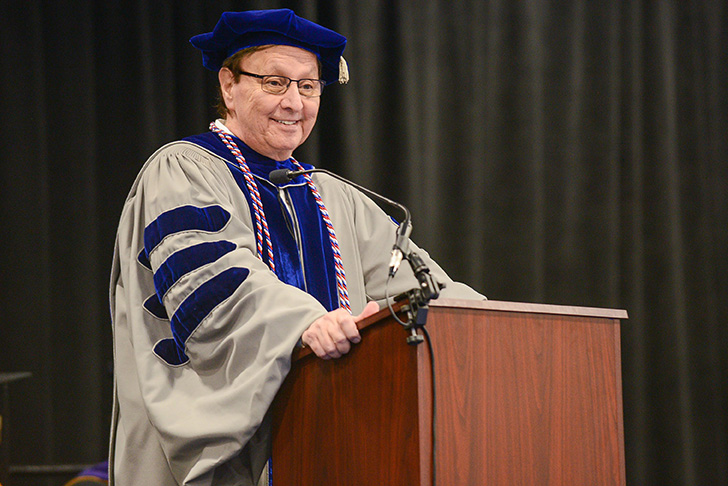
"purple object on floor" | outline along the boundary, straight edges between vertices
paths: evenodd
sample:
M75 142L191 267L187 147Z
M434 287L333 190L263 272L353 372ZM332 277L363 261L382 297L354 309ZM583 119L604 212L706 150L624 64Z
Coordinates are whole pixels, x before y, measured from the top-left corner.
M108 461L104 461L93 466L81 472L78 476L91 476L99 478L104 480L108 480Z

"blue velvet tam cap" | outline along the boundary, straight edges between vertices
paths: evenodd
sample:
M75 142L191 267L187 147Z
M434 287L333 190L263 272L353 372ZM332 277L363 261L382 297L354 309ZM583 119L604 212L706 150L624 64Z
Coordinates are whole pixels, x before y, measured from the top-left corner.
M226 59L241 50L249 47L267 45L287 45L302 48L315 54L322 64L322 78L328 85L336 81L343 83L348 82L348 69L342 55L346 42L345 37L333 31L298 16L288 8L275 10L258 10L239 12L224 12L212 32L194 36L189 41L202 52L204 67L218 72Z

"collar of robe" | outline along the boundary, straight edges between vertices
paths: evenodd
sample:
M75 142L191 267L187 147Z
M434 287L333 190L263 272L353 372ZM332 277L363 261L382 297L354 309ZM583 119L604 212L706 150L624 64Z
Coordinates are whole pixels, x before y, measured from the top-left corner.
M256 152L235 136L221 130L213 123L212 131L184 139L199 146L224 159L232 175L248 202L256 229L256 249L258 257L269 266L279 279L312 295L329 311L342 306L351 312L346 285L346 280L333 227L313 181L307 176L299 176L289 183L279 186L267 180L271 170L286 168L290 170L310 169L314 166L299 163L293 158L282 161L275 161ZM279 201L279 187L285 187L302 236L299 243L291 229L293 222Z

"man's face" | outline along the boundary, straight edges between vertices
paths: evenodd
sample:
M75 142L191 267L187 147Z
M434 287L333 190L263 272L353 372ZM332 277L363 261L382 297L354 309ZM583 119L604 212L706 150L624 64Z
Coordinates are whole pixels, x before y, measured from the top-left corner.
M225 124L233 133L255 151L275 160L284 160L290 158L293 151L307 139L315 123L320 103L320 97L304 97L300 95L297 84L293 82L285 93L277 95L264 92L261 88L259 79L241 75L238 82L234 84L232 72L224 67L219 75L224 101L229 111ZM313 53L296 47L276 45L252 53L240 61L239 67L242 71L263 75L280 75L295 79L319 79L319 70L317 58Z

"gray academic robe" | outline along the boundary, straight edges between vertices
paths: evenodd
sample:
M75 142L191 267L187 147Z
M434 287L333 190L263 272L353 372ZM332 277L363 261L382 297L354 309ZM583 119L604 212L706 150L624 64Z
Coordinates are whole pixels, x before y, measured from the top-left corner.
M153 154L141 170L124 205L117 234L110 289L114 340L115 394L110 457L111 483L117 486L162 486L187 485L204 486L255 485L267 458L269 439L264 422L267 410L290 367L290 355L305 328L328 311L306 292L282 282L256 256L254 228L248 203L222 158L197 145L182 141L166 145ZM314 174L314 180L329 212L339 242L353 314L359 314L368 300L384 301L389 257L396 228L391 220L378 206L358 191L326 175ZM235 250L178 278L161 300L169 316L201 285L230 268L245 269L247 276L229 296L208 312L184 343L185 362L171 363L155 351L172 336L170 322L143 305L155 293L153 273L171 254L198 244L220 241L233 242ZM186 231L164 237L148 256L147 268L139 256L144 247L144 229L161 214L182 207L208 208L221 206L230 216L224 226L206 231ZM426 253L412 244L412 248L420 254L438 280L447 284L442 297L483 299L481 295L464 285L452 281ZM390 284L390 296L416 287L416 282L406 262Z

